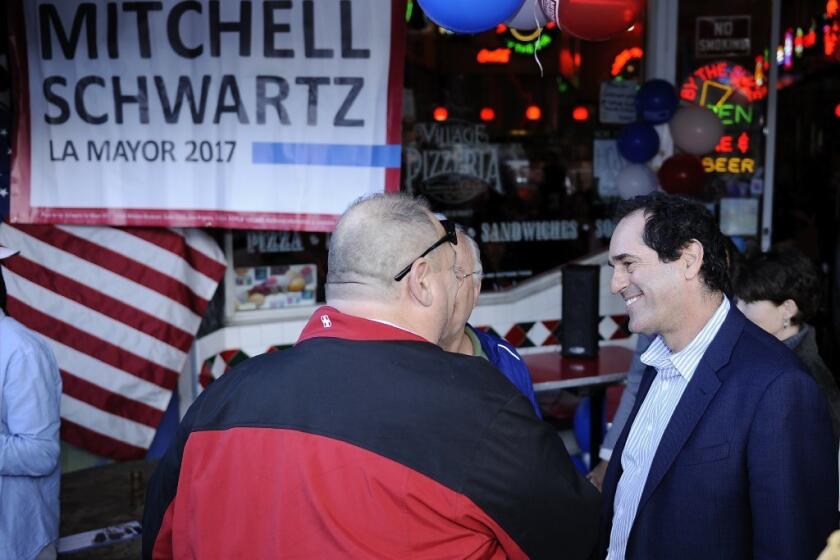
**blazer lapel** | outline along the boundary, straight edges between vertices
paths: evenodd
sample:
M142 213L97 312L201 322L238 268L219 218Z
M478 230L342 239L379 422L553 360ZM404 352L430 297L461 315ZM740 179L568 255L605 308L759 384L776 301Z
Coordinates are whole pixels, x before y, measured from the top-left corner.
M720 386L720 382L714 370L702 359L677 406L662 437L653 460L637 511L641 511L649 497L657 487L679 453L715 395Z
M745 319L733 304L723 324L701 359L672 416L656 451L637 511L641 511L647 501L658 486L680 452L720 387L721 381L718 375L718 370L728 363L734 346L741 334Z

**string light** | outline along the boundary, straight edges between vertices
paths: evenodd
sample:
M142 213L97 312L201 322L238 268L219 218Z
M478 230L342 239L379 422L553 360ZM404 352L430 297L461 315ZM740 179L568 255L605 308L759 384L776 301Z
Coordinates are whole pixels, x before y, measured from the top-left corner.
M542 112L540 107L536 105L531 105L526 108L525 115L526 119L531 121L535 121L540 120L542 116Z
M588 108L584 106L576 106L572 112L572 117L574 121L580 122L584 122L588 120L590 115Z

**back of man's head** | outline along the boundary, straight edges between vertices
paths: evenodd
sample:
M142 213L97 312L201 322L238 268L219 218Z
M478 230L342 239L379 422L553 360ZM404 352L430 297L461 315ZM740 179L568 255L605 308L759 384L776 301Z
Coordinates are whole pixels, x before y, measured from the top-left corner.
M703 282L709 291L731 293L725 237L721 232L715 218L707 208L698 202L683 197L656 192L649 195L635 197L621 202L616 210L615 224L625 217L638 211L642 212L645 218L643 241L647 246L656 251L661 262L672 262L680 258L683 249L694 239L703 246L703 260L700 273Z
M439 237L427 204L423 201L402 193L368 195L354 202L342 216L331 237L328 259L328 269L326 289L327 299L368 299L374 293L378 299L396 298L400 287L393 277Z

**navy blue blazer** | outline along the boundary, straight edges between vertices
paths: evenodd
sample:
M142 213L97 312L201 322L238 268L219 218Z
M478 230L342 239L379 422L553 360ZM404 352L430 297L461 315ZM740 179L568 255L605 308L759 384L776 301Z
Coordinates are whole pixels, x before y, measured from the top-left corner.
M796 357L784 345L752 323L733 305L720 329L703 356L672 417L655 455L628 540L626 558L637 560L746 559L751 558L816 559L832 530L837 528L838 492L838 454L824 395ZM617 443L603 483L604 521L602 552L605 556L612 525L615 492L622 470L620 461L630 428L657 372L648 366L633 411Z

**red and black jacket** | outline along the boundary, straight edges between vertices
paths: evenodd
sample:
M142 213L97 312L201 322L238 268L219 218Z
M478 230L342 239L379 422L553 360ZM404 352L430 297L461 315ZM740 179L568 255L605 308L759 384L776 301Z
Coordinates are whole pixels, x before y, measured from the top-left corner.
M190 407L173 444L149 481L144 518L143 551L144 558L545 558L584 559L592 553L597 539L599 495L575 470L559 438L549 426L536 418L526 397L483 359L452 354L402 329L346 315L326 306L316 311L295 348L251 358L215 381Z

